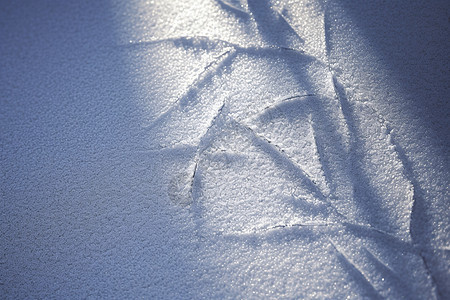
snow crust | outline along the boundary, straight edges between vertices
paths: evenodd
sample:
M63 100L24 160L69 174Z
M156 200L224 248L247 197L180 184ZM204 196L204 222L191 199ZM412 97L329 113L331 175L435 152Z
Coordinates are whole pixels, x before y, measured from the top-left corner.
M356 4L351 1L267 1L245 0L157 1L136 0L63 3L45 1L8 3L0 13L0 73L1 213L0 292L3 298L61 298L256 299L267 298L350 299L373 298L402 299L444 299L449 297L448 152L448 109L448 102L448 68L432 69L427 64L447 64L446 47L431 43L444 39L441 35L430 36L427 50L442 54L439 59L424 58L419 67L408 65L394 73L398 60L412 64L419 54L400 55L404 45L415 47L419 41L402 36L417 19L424 26L419 35L433 29L448 33L448 23L438 1L427 7L405 1L395 4ZM412 88L407 79L418 81L413 72L422 65L428 81ZM432 88L435 100L429 102L422 90ZM398 12L410 18L405 21L390 20ZM433 18L419 11L425 9L437 14ZM413 114L416 107L426 114ZM396 54L392 58L386 54L390 49ZM382 40L386 34L393 44Z

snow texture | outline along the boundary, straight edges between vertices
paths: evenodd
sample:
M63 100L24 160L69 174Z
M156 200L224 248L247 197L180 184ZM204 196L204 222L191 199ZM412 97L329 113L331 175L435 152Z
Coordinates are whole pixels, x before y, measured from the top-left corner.
M449 11L446 2L396 1L321 1L311 0L91 1L59 2L42 0L5 2L0 13L0 123L1 167L0 296L6 299L41 298L274 299L449 299L450 273L448 129Z

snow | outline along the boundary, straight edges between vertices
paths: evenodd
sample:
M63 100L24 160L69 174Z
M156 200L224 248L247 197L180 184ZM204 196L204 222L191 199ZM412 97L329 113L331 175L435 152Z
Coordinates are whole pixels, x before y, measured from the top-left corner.
M450 297L448 140L448 5L443 1L424 3L419 1L373 2L303 0L299 1L212 0L192 1L110 1L62 3L43 1L6 3L0 14L0 124L1 162L0 293L3 298L130 298L187 299L333 298L444 299Z

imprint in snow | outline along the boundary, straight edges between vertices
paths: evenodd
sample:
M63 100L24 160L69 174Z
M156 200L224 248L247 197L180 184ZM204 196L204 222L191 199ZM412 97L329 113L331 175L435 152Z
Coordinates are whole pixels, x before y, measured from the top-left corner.
M155 130L156 140L165 147L184 145L195 146L197 150L193 160L181 174L175 176L170 185L170 193L172 201L185 204L197 200L197 205L203 205L204 218L211 213L220 217L230 216L226 230L237 231L310 221L318 217L335 219L344 217L350 223L373 225L407 237L409 231L403 217L399 219L395 211L386 213L375 220L370 213L375 209L384 209L384 203L389 203L388 199L380 199L379 188L368 182L362 194L359 182L369 174L376 176L370 181L390 183L379 177L383 175L374 173L362 165L371 156L355 157L358 148L364 146L368 155L376 148L379 154L374 162L401 167L392 169L391 178L397 178L396 186L410 189L402 174L401 163L390 149L388 133L385 138L370 141L361 133L356 133L358 125L363 130L380 126L379 122L371 124L357 124L345 103L343 112L334 98L310 96L321 92L320 87L331 83L319 83L307 75L328 71L320 64L316 65L308 59L301 61L302 54L252 49L254 50L235 55L228 51L216 62L210 63L205 69L205 75L198 76L199 80L191 85L190 89L195 89L196 93L189 93L164 114L165 122L156 121L148 130ZM234 175L236 167L230 155L226 174L209 174L208 169L215 141L223 137L229 128L233 128L229 134L231 139L218 148L235 153L244 153L248 160L243 169ZM298 63L297 69L291 68L291 74L281 72L294 58ZM313 209L309 215L306 209L300 211L300 207L322 206L322 202L327 204L319 211ZM201 183L201 198L193 199L193 190L200 187L195 182ZM279 93L286 94L296 92L298 96L285 97L280 100ZM226 213L222 212L217 202L226 203ZM396 204L409 200L408 191L404 200L400 196ZM203 169L201 178L196 178L197 169ZM261 71L249 72L248 64ZM356 191L360 193L356 198L354 194L354 184L359 184ZM348 142L349 128L354 142ZM251 179L255 172L264 176ZM238 221L255 218L255 222ZM220 193L211 192L221 186ZM355 145L355 137L362 141ZM267 84L280 82L274 87ZM259 191L260 186L270 187ZM366 116L366 123L373 118ZM243 134L240 140L232 140ZM349 153L348 145L354 145ZM207 149L210 156L203 155ZM210 207L210 199L215 199ZM372 203L368 208L366 202ZM276 74L269 76L260 74ZM246 77L246 81L238 80Z
M331 76L328 66L297 51L285 51L292 41L290 36L274 36L263 16L283 22L277 12L270 12L268 2L260 9L250 1L249 6L263 38L271 46L262 48L241 46L221 41L216 42L231 48L231 52L223 52L224 62L209 64L192 83L183 97L174 102L164 117L164 122L157 122L148 129L160 134L155 141L170 147L188 146L195 149L183 168L173 178L169 185L169 195L173 202L189 205L194 216L202 225L201 231L206 234L221 232L222 236L244 239L250 235L264 236L269 232L306 227L317 235L326 236L344 271L362 288L362 296L401 298L415 293L409 282L418 280L429 286L420 256L410 247L409 224L413 191L411 183L406 179L402 162L393 145L386 125L368 105L350 103L336 79ZM183 47L190 49L199 43L182 43ZM224 6L230 5L229 1L221 1ZM408 274L400 277L396 274Z

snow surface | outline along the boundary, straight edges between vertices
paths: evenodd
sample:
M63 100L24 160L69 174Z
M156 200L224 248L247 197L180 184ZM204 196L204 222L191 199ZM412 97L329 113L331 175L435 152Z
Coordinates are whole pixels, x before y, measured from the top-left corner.
M166 1L18 1L3 3L0 12L0 128L1 163L0 298L157 298L161 299L262 298L360 299L365 298L412 299L450 299L450 274L448 90L449 6L445 1L284 1L228 0Z

